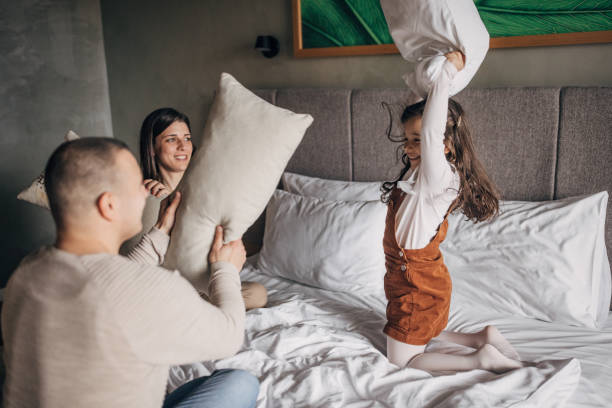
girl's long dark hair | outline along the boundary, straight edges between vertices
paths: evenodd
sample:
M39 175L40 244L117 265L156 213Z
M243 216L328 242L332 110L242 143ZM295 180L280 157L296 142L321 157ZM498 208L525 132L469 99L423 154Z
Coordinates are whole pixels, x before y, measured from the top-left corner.
M444 142L449 151L446 155L448 162L452 164L460 177L460 185L457 197L450 207L450 212L459 209L470 219L474 221L482 221L491 219L499 213L499 192L487 175L484 167L477 158L468 124L466 120L464 111L460 104L453 99L449 99L447 122L444 137ZM385 203L389 201L391 192L410 169L410 162L403 149L404 135L392 135L393 117L391 110L387 104L382 103L389 113L389 125L386 132L388 139L397 143L403 143L397 147L402 150L401 160L404 166L395 180L384 182L381 188L382 193L381 200ZM401 116L401 123L404 124L413 117L422 116L425 108L426 100L407 106Z
M189 118L184 114L172 108L160 108L150 113L143 121L140 132L140 153L141 165L144 179L152 179L160 181L159 169L155 155L155 138L159 135L174 122L182 122L186 124L191 133L191 130ZM196 150L194 145L193 151Z

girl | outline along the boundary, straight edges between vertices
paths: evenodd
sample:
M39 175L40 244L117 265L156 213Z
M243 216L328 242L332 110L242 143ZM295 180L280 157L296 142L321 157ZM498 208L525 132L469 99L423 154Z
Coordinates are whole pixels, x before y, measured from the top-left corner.
M186 171L195 148L192 144L189 118L184 114L172 108L161 108L150 113L143 122L140 133L140 154L145 186L154 197L162 198L174 191ZM242 293L247 310L265 306L267 302L267 292L264 286L255 282L242 282ZM156 211L154 207L149 199L143 218L144 231L148 231L145 219L152 218L148 213Z
M448 225L447 216L452 210L461 209L468 218L477 221L488 220L498 213L498 194L476 157L470 135L460 105L449 98L449 88L454 76L464 67L464 56L460 51L448 53L442 71L434 82L426 100L407 107L401 117L405 132L402 161L405 165L397 180L383 183L382 201L389 203L383 244L387 271L384 280L387 301L387 322L384 331L387 336L387 354L389 361L401 367L407 366L430 371L458 371L478 368L501 372L522 366L514 349L493 326L487 326L482 332L469 334L442 332L447 324L451 292L451 280L438 247L445 237ZM474 353L464 356L424 352L427 344L433 337L476 348Z

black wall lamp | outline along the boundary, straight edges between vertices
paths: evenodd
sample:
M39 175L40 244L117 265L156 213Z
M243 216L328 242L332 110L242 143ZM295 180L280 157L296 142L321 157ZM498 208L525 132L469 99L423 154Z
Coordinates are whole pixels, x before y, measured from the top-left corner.
M279 41L275 37L271 36L257 36L255 45L255 49L261 52L266 58L271 58L277 55L279 51Z

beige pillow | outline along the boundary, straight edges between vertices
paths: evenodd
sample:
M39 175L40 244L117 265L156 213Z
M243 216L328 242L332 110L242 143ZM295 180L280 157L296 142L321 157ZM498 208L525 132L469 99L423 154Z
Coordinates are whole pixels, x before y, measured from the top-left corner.
M49 209L49 203L44 184L44 169L40 174L31 184L31 185L19 193L17 196L18 199L26 201L44 208ZM68 141L80 138L76 133L69 129L63 140Z
M224 225L226 242L238 239L261 214L273 193L288 162L313 120L309 114L297 114L266 102L247 89L228 73L222 73L219 87L197 150L178 188L183 193L164 266L170 269L178 269L198 290L208 291L208 273L207 256L212 243L215 227L219 224Z

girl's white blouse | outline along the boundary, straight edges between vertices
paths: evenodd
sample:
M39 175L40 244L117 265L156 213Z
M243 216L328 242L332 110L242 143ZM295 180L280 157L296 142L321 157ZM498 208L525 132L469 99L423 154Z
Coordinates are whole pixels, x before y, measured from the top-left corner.
M444 152L444 136L446 125L450 84L457 71L456 67L447 60L440 74L435 81L429 93L423 115L420 142L421 151L420 165L410 170L398 184L399 188L405 193L405 197L396 214L395 225L396 238L399 245L407 249L419 249L425 247L435 235L450 206L457 196L460 184L460 178L452 166L446 159Z

